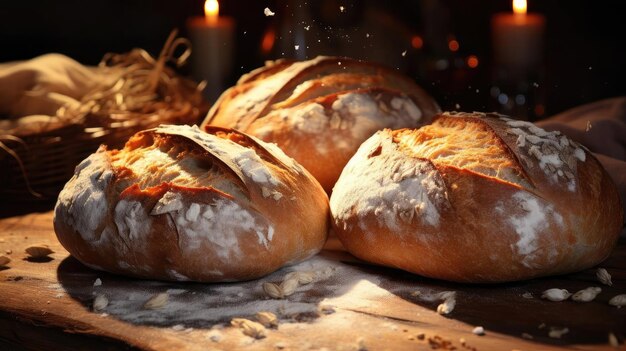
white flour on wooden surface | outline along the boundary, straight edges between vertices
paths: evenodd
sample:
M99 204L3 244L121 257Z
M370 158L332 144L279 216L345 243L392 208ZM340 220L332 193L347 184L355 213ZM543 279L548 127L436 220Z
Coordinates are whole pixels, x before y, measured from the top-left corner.
M310 259L294 266L284 268L266 277L248 282L215 284L184 283L132 280L94 271L94 277L89 276L84 285L63 284L59 286L49 286L56 293L63 289L71 296L88 304L96 295L104 294L110 302L103 312L112 317L135 324L171 327L177 325L196 328L208 328L220 324L228 324L232 318L239 317L253 319L256 312L267 311L276 314L281 323L315 320L327 312L321 312L322 307L331 311L334 306L351 309L356 309L376 306L377 301L393 298L395 294L405 296L419 288L424 293L419 296L410 298L429 303L440 291L418 285L417 279L408 285L395 283L389 278L374 272L370 273L367 265L348 263L342 263L338 258L325 255L317 255ZM295 271L315 273L312 283L299 286L294 294L284 299L270 299L264 292L262 286L264 282L280 283L288 273ZM159 293L168 293L167 303L163 307L154 309L143 309L144 303ZM93 280L100 276L107 283L93 287Z

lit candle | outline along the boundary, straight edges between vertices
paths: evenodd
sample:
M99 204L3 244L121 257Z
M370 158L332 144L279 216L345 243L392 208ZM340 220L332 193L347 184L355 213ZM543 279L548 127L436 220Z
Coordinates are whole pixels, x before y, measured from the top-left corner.
M192 63L192 73L195 79L200 80L206 80L207 86L205 93L210 102L215 101L225 88L226 79L229 77L232 67L234 25L234 21L230 18L219 16L219 4L217 0L206 0L204 5L205 17L191 17L187 24L192 47L191 61Z
M513 13L500 13L493 16L492 23L492 30L494 50L496 64L504 66L523 68L535 66L541 63L542 57L543 36L545 24L545 17L539 14L528 14L526 0L513 0Z

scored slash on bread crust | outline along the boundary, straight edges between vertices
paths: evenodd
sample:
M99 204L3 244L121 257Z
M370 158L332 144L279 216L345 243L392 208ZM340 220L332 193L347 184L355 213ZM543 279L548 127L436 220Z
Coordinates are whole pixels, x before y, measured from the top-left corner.
M300 62L280 60L268 63L263 67L243 76L235 86L224 92L209 112L201 127L212 125L234 128L257 137L268 142L275 143L312 173L329 194L342 169L361 143L375 132L384 128L416 127L429 122L431 117L440 110L434 100L411 80L387 68L374 64L346 58L320 56L311 60Z
M328 224L328 198L318 182L303 168L274 146L233 130L222 128L209 128L209 133L188 126L162 126L150 130L139 132L129 140L123 149L108 151L104 146L77 166L74 177L68 182L59 197L55 210L54 227L60 242L75 257L90 267L116 273L151 279L206 281L233 281L257 278L273 271L290 262L298 262L318 252L325 242Z
M334 188L330 201L334 230L348 251L365 260L402 269L429 277L465 282L491 282L512 281L581 270L597 264L608 256L616 243L622 225L622 211L615 185L597 160L583 147L556 132L547 132L527 122L518 121L494 114L474 113L445 113L436 117L432 124L419 129L387 130L379 132L366 141L347 165Z

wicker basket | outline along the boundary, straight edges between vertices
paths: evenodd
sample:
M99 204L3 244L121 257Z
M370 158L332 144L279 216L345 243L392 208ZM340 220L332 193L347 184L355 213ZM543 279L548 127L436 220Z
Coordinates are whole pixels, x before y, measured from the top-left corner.
M56 114L66 114L70 122L59 128L34 134L3 136L0 130L0 141L4 150L0 150L0 200L3 207L11 203L53 201L66 182L72 177L75 167L102 144L106 144L109 148L119 148L136 132L163 124L195 124L208 112L208 105L202 97L203 86L177 76L172 70L165 66L165 62L175 60L178 65L187 58L173 57L172 52L181 41L172 32L159 58L155 60L143 50L136 49L126 54L107 54L99 67L107 72L121 72L118 80L107 86L86 95L78 106ZM128 95L119 92L119 85L129 84Z
M0 153L0 197L3 203L12 202L26 202L49 201L54 199L67 181L72 177L75 167L90 154L96 151L101 144L105 144L110 148L119 148L136 132L163 124L192 124L197 123L199 116L206 114L206 107L177 120L170 120L163 118L154 118L148 123L140 123L130 126L110 128L112 127L72 125L46 133L21 138L23 143L12 141L4 141L5 145L13 150L21 160L24 168L23 172L18 161L7 153Z
M1 196L11 201L23 201L46 200L55 195L62 188L63 180L67 181L72 176L74 167L85 157L95 149L100 142L104 142L105 136L94 138L85 133L77 126L70 126L57 131L65 135L75 135L74 140L70 141L56 133L41 134L22 138L24 143L5 141L6 146L13 150L23 163L24 169L23 173L17 160L5 153L0 154L0 182L2 183ZM33 191L41 194L41 198L36 197L28 187L29 183Z

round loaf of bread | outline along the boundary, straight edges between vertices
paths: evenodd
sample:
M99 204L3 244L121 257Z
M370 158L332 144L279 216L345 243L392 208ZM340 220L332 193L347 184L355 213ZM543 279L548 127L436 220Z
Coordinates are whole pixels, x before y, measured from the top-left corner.
M210 282L246 280L261 277L285 265L306 259L317 253L325 242L328 226L328 197L317 181L302 167L275 146L238 132L221 128L208 128L208 134L196 127L180 126L163 126L134 134L122 150L108 150L103 146L76 167L75 174L60 193L55 209L54 226L59 241L77 259L92 268L136 277L165 280Z
M622 210L616 187L598 161L583 147L557 132L547 132L528 122L509 119L495 114L469 113L445 113L436 117L433 123L419 129L383 130L368 139L349 162L337 182L330 201L334 230L348 251L366 261L398 268L429 277L460 282L503 282L577 271L591 267L606 259L617 242L622 224Z
M299 62L281 60L273 62L242 77L236 85L224 92L208 113L202 126L212 125L236 129L277 145L312 173L329 194L346 163L362 143L375 132L384 128L418 127L429 122L440 109L435 101L422 89L409 79L394 71L379 65L339 57L318 57L311 60Z

